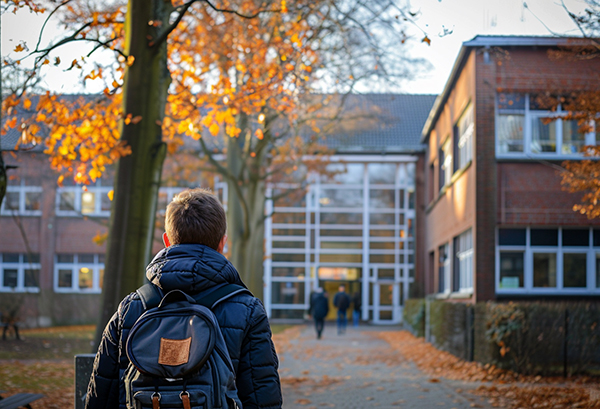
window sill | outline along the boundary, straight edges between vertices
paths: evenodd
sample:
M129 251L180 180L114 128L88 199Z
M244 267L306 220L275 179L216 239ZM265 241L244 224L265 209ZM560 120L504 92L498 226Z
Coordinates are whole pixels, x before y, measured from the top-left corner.
M465 292L457 292L451 293L449 298L454 299L468 299L472 298L473 294L472 289L471 291Z
M457 170L452 176L449 184L446 185L441 188L437 197L432 201L429 204L426 208L425 211L426 214L430 213L436 205L441 199L441 198L445 196L446 191L471 167L473 161L471 160L462 168Z
M4 287L0 287L0 293L20 293L18 294L27 293L39 293L41 289L32 287L26 288L22 288Z
M537 288L535 289L515 289L511 290L507 289L496 289L496 295L511 295L534 296L545 295L568 296L575 296L600 295L600 288L593 289L583 288L559 289L551 289Z
M4 211L0 213L0 216L9 217L13 216L32 217L38 217L42 216L42 211L33 213L27 212L16 212L14 213Z
M472 298L473 292L471 291L467 292L460 291L458 292L447 292L435 294L435 298L438 299L444 300L445 299L468 299Z
M448 292L442 292L444 293L439 293L435 294L434 298L437 299L448 299L450 297L450 293Z
M93 289L94 290L76 290L68 288L64 288L58 289L55 288L54 292L58 294L101 294L102 291Z
M561 162L567 160L593 160L597 161L600 160L600 157L589 156L585 156L582 154L573 154L569 155L561 154L527 154L523 153L511 154L500 154L496 153L496 159L500 161L522 161L526 162L539 160L556 161Z

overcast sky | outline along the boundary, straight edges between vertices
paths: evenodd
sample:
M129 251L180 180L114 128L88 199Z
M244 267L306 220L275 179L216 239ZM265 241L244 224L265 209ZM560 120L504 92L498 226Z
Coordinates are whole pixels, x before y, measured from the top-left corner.
M433 66L431 70L422 73L420 77L403 85L403 91L409 93L425 93L438 94L442 91L461 46L462 42L467 41L478 35L551 35L550 29L555 33L576 35L580 34L559 0L526 0L527 7L523 6L523 0L411 0L411 11L419 10L421 14L418 20L418 25L425 30L432 41L430 46L422 43L412 48L414 55L428 59ZM585 2L581 0L564 0L564 4L572 11L577 13L585 9ZM453 33L440 37L445 28ZM418 36L420 31L414 30L414 35Z
M412 56L427 59L431 65L431 69L421 72L418 78L402 84L401 92L420 94L437 94L442 91L463 41L468 41L478 34L485 35L551 35L551 31L556 33L577 35L578 31L564 9L561 0L526 0L527 6L523 5L523 0L405 0L410 2L410 12L420 12L417 23L420 28L412 27L412 33L416 40L411 50ZM25 39L30 48L34 48L43 17L20 13L20 16L6 15L2 17L1 36L2 54L12 51L21 39ZM60 55L62 62L60 68L53 71L51 84L45 84L55 91L68 93L80 91L79 85L61 71L69 67L71 61L81 55L81 48L69 52L61 51ZM585 2L581 0L564 0L564 4L572 11L577 13L585 9ZM94 85L88 81L89 87L85 92L100 92L103 87L101 84ZM61 29L54 27L48 32L47 39L60 33ZM431 40L431 45L419 42L423 35L424 30ZM449 34L443 35L445 29Z

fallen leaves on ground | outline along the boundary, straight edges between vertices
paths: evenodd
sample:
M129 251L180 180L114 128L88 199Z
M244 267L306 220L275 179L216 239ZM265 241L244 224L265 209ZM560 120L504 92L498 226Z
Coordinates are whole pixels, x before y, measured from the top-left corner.
M74 403L73 381L74 377L74 365L72 360L65 361L39 361L31 362L9 361L3 361L0 365L0 381L1 388L7 391L3 396L9 396L16 393L26 392L31 393L40 393L46 396L40 400L33 403L34 407L41 407L51 409L59 409L73 407Z
M290 349L290 341L300 336L301 331L302 327L298 325L287 329L286 329L280 333L272 335L272 339L275 345L277 353L281 356L284 352Z
M405 357L414 362L419 369L428 374L436 377L429 380L433 383L439 382L438 377L443 377L447 379L471 382L491 382L491 385L481 385L472 392L482 396L486 396L493 407L512 408L600 408L600 390L598 379L587 377L573 377L566 381L560 377L525 376L490 365L464 361L449 353L437 349L432 345L406 331L381 332L376 335L385 340Z

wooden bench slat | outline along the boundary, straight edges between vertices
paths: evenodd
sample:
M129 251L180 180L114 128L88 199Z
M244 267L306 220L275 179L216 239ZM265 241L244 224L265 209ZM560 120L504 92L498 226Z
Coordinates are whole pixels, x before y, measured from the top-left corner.
M17 393L17 394L7 397L0 399L0 409L14 409L28 405L32 402L41 398L45 395L41 394L22 393Z

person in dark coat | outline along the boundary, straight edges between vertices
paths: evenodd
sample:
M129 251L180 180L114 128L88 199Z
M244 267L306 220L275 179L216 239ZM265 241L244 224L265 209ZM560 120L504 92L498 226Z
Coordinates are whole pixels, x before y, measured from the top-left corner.
M317 335L317 339L321 338L324 327L324 320L328 313L329 309L329 302L327 297L327 293L324 292L322 288L319 287L311 294L310 299L310 304L309 313L313 318L315 322L315 327Z
M350 305L350 299L349 295L345 291L345 286L340 284L338 293L335 296L333 302L334 306L338 308L337 326L338 330L338 334L343 334L346 330L347 321L346 312Z
M186 190L176 196L167 208L164 239L166 247L157 254L146 270L146 276L151 283L158 286L165 293L177 288L191 295L200 294L215 287L232 283L244 286L236 269L222 254L226 239L226 219L223 207L213 194L203 189ZM266 313L260 300L247 293L238 293L218 304L213 310L222 331L235 372L238 396L245 408L279 409L283 406L278 367L278 360L271 336L271 331ZM126 408L126 399L123 376L129 362L124 349L130 329L144 310L140 296L135 292L125 297L105 329L95 360L86 398L85 407L89 409L104 408Z

